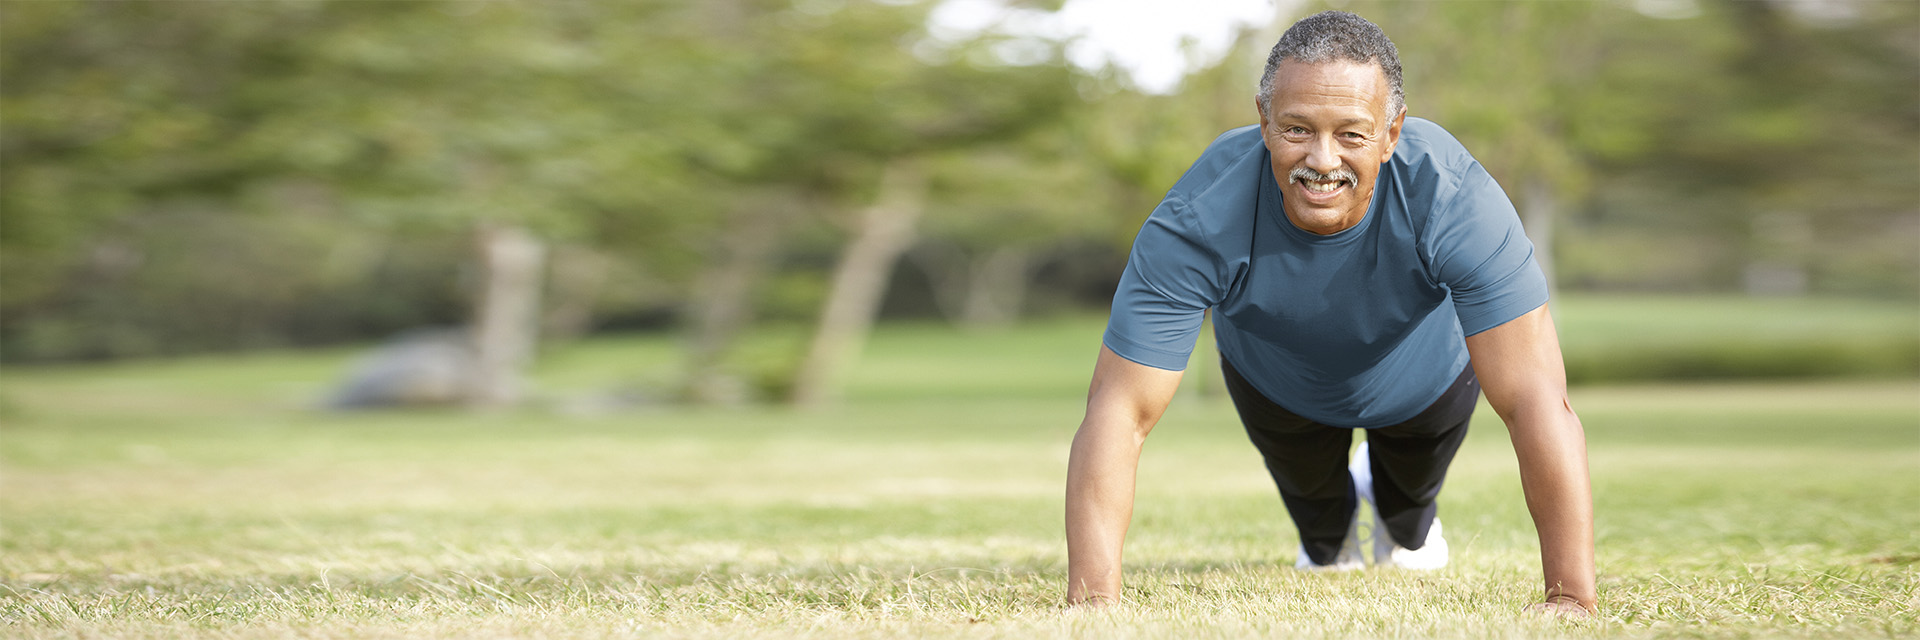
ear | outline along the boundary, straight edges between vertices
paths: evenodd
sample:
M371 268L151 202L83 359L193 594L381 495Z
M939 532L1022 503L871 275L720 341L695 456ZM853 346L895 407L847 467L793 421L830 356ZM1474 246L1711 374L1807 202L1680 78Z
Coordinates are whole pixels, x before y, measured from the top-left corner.
M1260 99L1256 96L1253 101L1256 110L1259 114L1259 119L1263 136L1269 124L1268 116L1264 107L1260 102Z
M1400 138L1406 115L1406 109L1403 107L1397 116L1391 122L1380 161L1384 164L1390 160Z

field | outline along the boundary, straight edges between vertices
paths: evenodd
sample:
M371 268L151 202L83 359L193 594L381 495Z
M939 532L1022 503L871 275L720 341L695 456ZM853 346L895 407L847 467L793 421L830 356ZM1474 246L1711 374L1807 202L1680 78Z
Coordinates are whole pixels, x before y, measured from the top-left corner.
M1148 442L1128 549L1128 607L1096 612L1063 611L1062 487L1066 455L1099 334L1098 319L1067 318L981 336L928 325L885 325L869 345L841 407L805 413L777 408L693 409L645 400L675 363L669 338L602 338L547 353L537 375L544 403L519 413L409 412L339 415L307 408L352 361L346 350L4 371L0 384L0 636L13 637L1128 637L1920 637L1920 381L1910 377L1613 384L1575 388L1573 400L1589 431L1597 496L1602 619L1570 624L1516 613L1539 594L1537 551L1504 429L1484 405L1441 500L1455 565L1437 573L1302 574L1289 569L1296 543L1271 485L1226 403L1197 374ZM1633 340L1635 328L1593 328L1635 313L1562 316L1570 352ZM1794 322L1774 317L1744 325L1744 341L1792 334ZM1911 332L1902 310L1889 321L1847 331Z

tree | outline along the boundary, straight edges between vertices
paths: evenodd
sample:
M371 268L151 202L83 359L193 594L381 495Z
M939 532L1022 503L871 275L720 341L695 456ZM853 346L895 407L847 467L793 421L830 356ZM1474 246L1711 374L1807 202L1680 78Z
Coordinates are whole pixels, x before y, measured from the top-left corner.
M1592 174L1569 132L1569 121L1585 116L1595 88L1590 81L1601 61L1599 38L1616 30L1622 9L1595 2L1528 3L1524 2L1445 3L1371 3L1352 9L1374 20L1395 42L1403 65L1409 114L1435 120L1457 136L1511 194L1535 249L1535 257L1553 285L1556 272L1554 231L1569 202L1584 198Z
M677 255L675 232L713 208L688 156L728 147L725 127L702 112L709 67L702 43L676 30L692 2L609 5L255 4L230 6L99 3L6 3L4 184L6 301L8 316L48 307L102 228L185 208L231 225L300 206L367 234L472 235L478 239L520 238L520 242L615 243L643 254ZM480 351L524 352L532 339L531 312L482 313L502 299L536 300L542 265L537 260L491 261L473 318ZM476 242L476 259L499 254L492 242ZM504 379L500 370L477 374L477 381ZM509 364L523 359L509 356L480 360ZM505 282L532 289L506 294ZM507 330L487 325L514 317Z
M1019 317L1030 280L1048 253L1070 243L1104 239L1106 228L1116 212L1114 191L1096 159L1089 156L1081 131L1085 124L1064 122L1040 128L1014 140L937 155L933 161L930 202L924 240L913 249L913 259L933 280L935 299L946 315L964 329L982 330L1006 327ZM1074 113L1083 114L1091 109L1080 107Z
M802 404L818 403L830 396L842 364L856 352L878 308L880 294L895 261L909 245L926 200L927 164L934 154L1010 137L1059 115L1070 87L1056 49L1038 64L1012 65L991 58L985 41L957 44L930 56L907 53L916 39L923 40L927 5L856 3L823 14L737 2L720 11L731 30L748 41L731 40L733 48L761 55L735 59L740 99L719 109L737 116L753 145L724 171L729 179L755 185L758 193L784 193L809 208L852 213L835 220L851 234L830 283L812 344L795 371L790 399ZM763 251L745 236L719 253L752 264ZM761 218L750 213L731 216L736 224L761 224ZM695 340L699 352L712 353L718 340Z

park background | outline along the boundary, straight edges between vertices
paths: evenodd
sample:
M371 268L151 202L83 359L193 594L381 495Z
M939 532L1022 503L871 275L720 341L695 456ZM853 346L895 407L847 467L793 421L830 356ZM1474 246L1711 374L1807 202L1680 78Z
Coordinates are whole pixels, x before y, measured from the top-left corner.
M1438 575L1305 576L1288 572L1294 536L1202 350L1147 451L1128 559L1130 608L1098 614L1058 612L1065 567L1059 504L1066 458L1111 293L1138 225L1201 149L1223 130L1256 122L1251 98L1267 50L1287 23L1327 5L1288 2L1213 48L1190 42L1185 76L1156 85L1089 54L1058 19L1098 3L743 0L697 2L1 2L0 10L0 617L20 636L821 636L1671 635L1914 636L1920 627L1920 138L1920 4L1896 1L1337 2L1384 27L1402 52L1409 110L1453 131L1509 192L1551 277L1574 397L1592 439L1604 604L1600 622L1565 627L1512 615L1537 592L1537 552L1499 420L1485 407L1444 500L1457 565Z

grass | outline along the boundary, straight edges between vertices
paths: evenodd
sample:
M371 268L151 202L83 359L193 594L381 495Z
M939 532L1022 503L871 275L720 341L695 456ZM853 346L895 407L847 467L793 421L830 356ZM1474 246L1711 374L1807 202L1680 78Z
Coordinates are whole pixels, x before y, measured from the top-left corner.
M304 409L351 360L351 352L292 353L0 372L0 636L11 637L1201 637L1920 637L1920 379L1661 384L1577 388L1573 399L1589 430L1596 488L1603 619L1568 624L1515 613L1539 593L1537 551L1504 431L1485 406L1442 496L1456 564L1438 573L1300 574L1289 569L1295 541L1268 480L1223 397L1184 391L1149 442L1128 549L1128 608L1063 613L1064 553L1060 503L1065 458L1098 335L1098 322L1068 319L975 337L930 326L884 326L851 376L845 405L820 412L612 405L599 399L660 383L673 365L673 344L649 337L597 340L547 354L537 378L549 402L538 410L498 415L434 412L329 415Z
M1910 301L1800 297L1760 298L1729 296L1650 297L1590 295L1564 297L1554 309L1562 335L1569 379L1576 383L1611 383L1629 381L1700 379L1776 379L1822 377L1912 377L1920 374L1920 305Z

